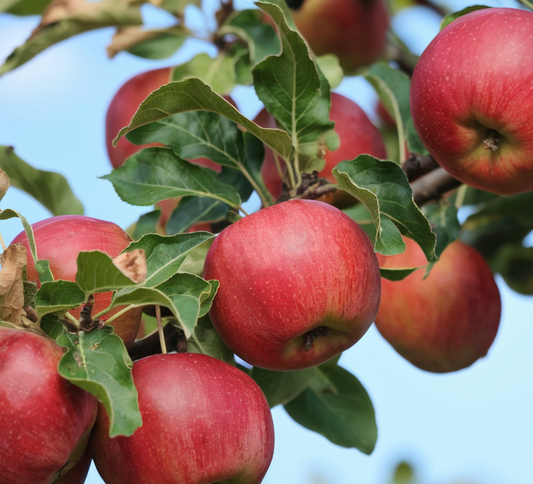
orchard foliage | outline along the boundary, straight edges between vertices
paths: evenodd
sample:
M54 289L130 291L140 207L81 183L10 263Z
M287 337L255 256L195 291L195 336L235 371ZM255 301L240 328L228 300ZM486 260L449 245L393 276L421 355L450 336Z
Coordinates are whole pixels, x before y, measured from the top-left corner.
M422 143L411 118L410 85L417 58L392 34L386 47L374 64L344 73L335 54L315 56L293 22L291 12L283 0L259 0L247 10L234 10L232 0L225 0L216 15L217 27L207 40L219 49L215 59L201 53L186 63L171 67L171 81L152 92L138 107L130 123L118 132L115 143L123 136L136 145L157 144L134 153L123 165L105 176L125 203L147 207L147 211L130 231L134 241L123 251L145 269L140 280L103 252L80 252L76 281L55 280L46 261L40 259L31 227L19 211L3 209L0 219L20 217L41 282L39 290L25 279L25 256L12 245L2 255L0 316L2 324L42 331L67 350L59 365L60 375L96 396L108 411L110 435L132 435L141 423L135 386L131 375L132 359L161 350L152 336L137 341L129 351L108 325L98 325L90 331L81 331L77 320L67 316L69 310L88 304L93 293L114 291L110 307L96 316L104 321L106 312L117 306L145 307L146 319L167 325L161 334L171 350L187 347L188 351L206 354L235 365L250 375L262 389L270 406L283 405L294 420L340 445L371 454L378 434L371 399L356 377L338 365L338 358L305 370L281 372L241 366L215 330L208 316L220 282L201 278L206 252L217 231L246 216L246 203L255 192L264 208L277 204L260 174L266 147L287 166L281 200L296 198L317 199L339 189L353 197L353 205L343 211L360 225L371 239L375 252L388 257L405 252L404 236L416 242L423 252L428 271L449 244L460 239L479 250L494 272L500 274L511 288L523 294L533 294L533 248L524 246L524 240L533 228L533 191L511 196L501 196L462 185L437 165ZM178 51L187 37L194 34L185 21L185 6L200 6L200 0L150 2L176 16L176 26L157 30L142 29L141 1L67 2L68 8L55 1L12 0L2 4L4 11L18 15L42 14L41 23L28 40L6 59L0 70L4 76L57 42L90 30L112 26L117 29L108 51L110 58L122 51L153 60L168 57ZM324 168L324 150L335 150L340 142L329 116L331 91L347 75L362 75L374 88L396 127L383 128L388 137L388 160L364 154L341 162L333 171L337 184L328 184L314 176ZM34 169L18 157L11 147L0 147L3 195L10 184L31 194L55 215L80 214L84 211L61 175ZM276 120L277 128L262 128L225 99L236 86L251 86L268 111ZM152 206L170 198L181 198L166 224L165 234L158 233L159 210ZM381 270L382 277L394 281L408 276L417 266ZM187 161L206 157L222 167L219 173ZM214 233L190 230L197 223L209 223ZM469 215L461 224L458 218L460 208ZM464 13L444 17L443 26Z

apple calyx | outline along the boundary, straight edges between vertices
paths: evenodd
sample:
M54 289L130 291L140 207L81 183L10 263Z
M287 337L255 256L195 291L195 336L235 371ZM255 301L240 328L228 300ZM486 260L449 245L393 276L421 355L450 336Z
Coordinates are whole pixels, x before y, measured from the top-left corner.
M500 141L500 133L497 131L493 129L489 129L487 136L483 141L483 148L486 149L490 149L494 152L498 150L498 148Z
M305 341L304 347L306 351L311 350L315 337L316 338L320 336L328 336L328 327L324 326L320 326L304 334L304 343Z

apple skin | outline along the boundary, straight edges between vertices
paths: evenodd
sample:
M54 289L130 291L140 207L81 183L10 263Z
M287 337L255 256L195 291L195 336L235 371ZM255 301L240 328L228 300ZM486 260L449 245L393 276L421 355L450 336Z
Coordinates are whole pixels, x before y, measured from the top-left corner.
M57 480L52 484L83 484L86 480L87 475L92 461L92 458L88 448L87 448L79 460L75 464L72 468L71 468Z
M361 154L369 154L377 158L386 159L387 154L384 142L378 129L372 123L364 111L352 100L338 93L331 93L331 100L330 119L335 122L335 130L340 139L340 147L334 151L326 150L325 158L326 162L324 169L318 174L332 183L337 183L332 171L341 161L354 159ZM279 176L272 151L266 147L264 160L261 172L267 187L274 198L278 199L282 191L282 181ZM274 117L264 109L255 117L254 122L262 127L276 128ZM338 190L332 198L333 205L342 207L353 204L353 198L344 192ZM281 159L282 169L285 170L285 163Z
M96 417L97 401L92 395L71 383L59 375L57 366L64 352L53 340L28 330L0 327L0 456L0 475L2 484L49 484L62 470L66 465L73 466L73 459L78 459L83 450Z
M220 280L220 287L210 312L214 327L231 350L249 364L270 370L296 370L315 366L336 356L357 342L369 328L378 310L380 298L380 272L371 242L362 229L352 220L338 209L324 202L309 200L290 200L261 210L238 221L221 232L215 239L206 257L203 278Z
M335 54L344 70L349 72L372 63L384 52L386 44L386 36L390 22L388 10L383 0L305 0L299 9L291 11L295 23L302 35L307 41L312 50L316 55Z
M478 251L461 241L455 241L446 248L425 280L425 268L419 269L401 281L382 280L382 300L375 322L377 329L399 354L419 368L427 371L439 373L456 371L467 367L486 355L494 340L498 330L501 313L501 302L500 293L488 264ZM419 267L428 264L420 246L410 239L405 239L407 246L405 253L393 256L377 255L381 268Z
M48 218L32 225L37 248L38 258L50 261L50 268L55 280L75 281L77 269L77 257L79 252L99 250L114 258L120 254L129 244L132 239L123 229L114 223L84 216L72 215L66 215ZM138 331L142 315L142 306L130 310L113 321L112 325L116 334L122 338L126 346L132 345ZM27 270L27 279L40 285L38 276L29 247L27 236L23 230L12 242L23 245L26 249L28 261ZM110 305L113 292L94 294L95 303L92 312L93 316ZM113 309L104 316L104 320L123 309L123 305ZM79 319L81 307L70 311L75 317Z
M439 33L422 54L414 71L411 87L411 109L414 125L424 145L442 167L460 181L473 187L503 195L519 194L533 189L533 110L529 85L533 85L533 41L530 34L533 28L533 12L509 8L490 8L469 13L455 20ZM500 140L495 151L488 149L484 140L488 139L491 129L499 134Z
M206 355L187 353L148 356L133 364L133 378L139 394L139 405L144 424L130 437L108 438L108 418L104 408L100 407L90 443L91 452L98 471L107 484L208 484L212 483L257 484L261 482L271 462L274 446L274 431L271 413L263 393L254 381L242 371L226 363Z

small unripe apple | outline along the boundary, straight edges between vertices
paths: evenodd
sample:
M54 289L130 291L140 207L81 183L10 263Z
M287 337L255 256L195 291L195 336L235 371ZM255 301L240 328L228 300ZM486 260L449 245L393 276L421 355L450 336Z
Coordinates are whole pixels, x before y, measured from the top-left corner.
M310 200L290 200L261 210L236 222L222 231L215 239L206 257L203 278L220 280L220 288L214 300L210 315L216 330L232 351L251 365L274 370L294 370L306 368L325 362L355 344L365 333L373 321L379 307L380 295L380 272L370 239L357 224L337 208L323 202Z
M97 401L92 395L71 383L59 375L57 366L65 351L49 338L27 330L0 327L0 483L5 484L48 484L68 468L72 467L83 452L97 413Z
M77 259L79 252L99 250L114 258L118 256L129 244L132 240L124 230L114 223L84 216L70 215L52 217L32 225L39 259L49 260L51 270L55 280L75 281L77 269ZM138 331L142 314L142 307L131 309L111 322L116 334L120 336L128 347L133 342ZM40 285L38 276L30 250L26 234L23 230L11 243L21 244L25 247L28 261L27 270L27 279ZM93 316L110 305L112 297L112 291L94 294ZM104 316L104 320L123 309L122 306L113 309ZM75 317L79 319L81 307L70 311Z
M453 21L438 34L422 54L414 71L411 87L411 109L414 125L423 143L439 164L455 178L473 187L503 195L511 195L533 190L533 106L531 102L533 79L533 12L508 8L490 8L471 12Z
M382 300L375 322L377 329L399 354L421 369L439 373L455 371L469 366L486 355L497 333L501 314L501 301L499 291L489 266L480 253L470 246L460 241L454 241L444 251L425 279L425 269L419 269L401 281L382 280ZM381 268L423 267L427 262L422 250L412 239L405 239L407 246L403 254L392 256L377 255Z
M389 26L389 15L384 0L305 0L300 8L292 11L293 18L299 30L316 55L335 54L344 70L349 71L371 64L383 53L386 45L386 36Z
M386 159L387 154L384 142L378 129L372 123L364 111L352 100L338 93L331 93L331 100L330 119L335 122L335 130L340 139L340 147L334 151L326 150L325 159L326 163L324 169L318 174L332 183L337 183L332 171L341 161L354 159L361 154L369 154L377 158ZM278 198L282 191L282 181L275 163L273 152L267 147L261 173L267 187L274 198ZM276 128L274 117L263 108L254 120L261 127ZM333 204L342 208L347 205L351 205L354 201L352 197L341 191L337 191L332 199ZM281 160L281 170L285 171L285 163Z
M107 484L198 484L217 483L240 484L259 484L268 470L273 454L274 444L274 432L272 418L266 399L258 385L244 372L226 363L206 355L185 353L150 356L134 362L132 375L139 394L139 406L144 424L130 437L108 438L109 422L104 408L100 406L90 445L96 467Z

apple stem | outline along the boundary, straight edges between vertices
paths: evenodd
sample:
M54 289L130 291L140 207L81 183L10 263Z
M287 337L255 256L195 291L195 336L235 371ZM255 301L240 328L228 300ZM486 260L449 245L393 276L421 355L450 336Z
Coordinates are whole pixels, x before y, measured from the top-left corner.
M487 136L483 141L483 148L486 149L491 149L492 151L496 151L498 150L498 146L500 142L500 135L496 130L490 129L488 130Z
M157 325L160 342L162 355L167 353L167 349L166 345L165 336L163 329L161 318L161 310L160 305L156 305L155 308Z
M319 337L320 336L327 336L328 334L328 328L324 326L320 326L304 334L304 347L306 351L309 351L312 347L315 338Z

